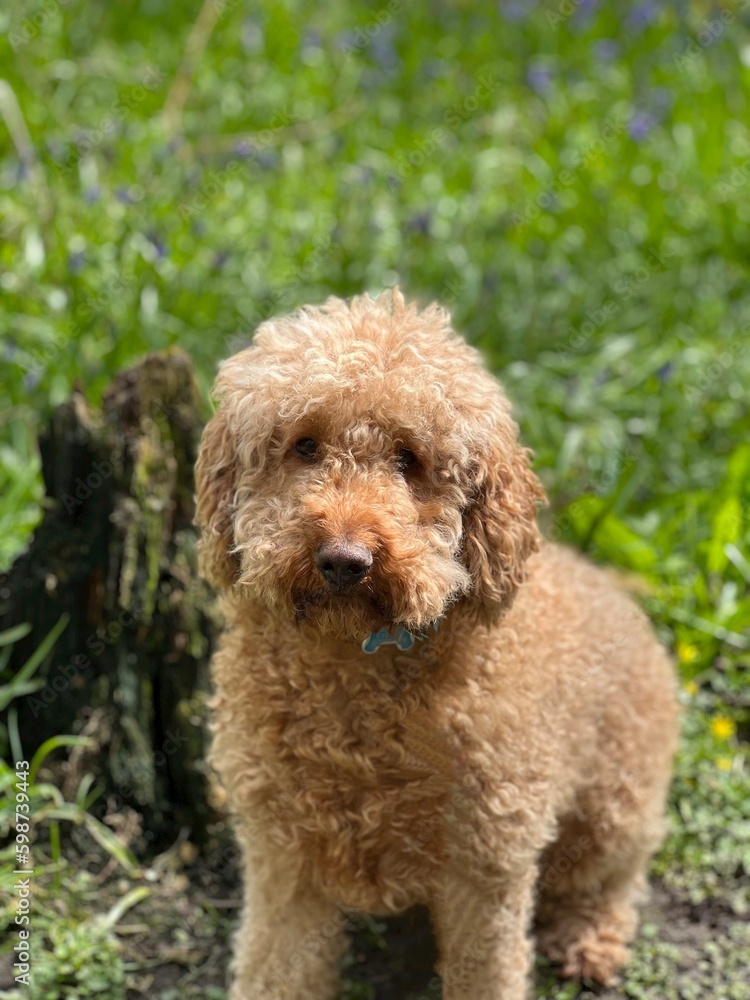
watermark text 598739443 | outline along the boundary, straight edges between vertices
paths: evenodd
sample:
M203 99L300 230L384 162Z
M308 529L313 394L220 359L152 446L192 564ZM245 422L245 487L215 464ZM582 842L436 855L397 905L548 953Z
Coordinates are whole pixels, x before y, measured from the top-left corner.
M16 771L14 783L15 797L15 855L16 863L14 889L16 900L15 922L18 940L13 944L14 960L13 966L15 983L29 987L30 983L31 957L30 941L31 935L31 878L30 829L29 762L20 760L16 765Z

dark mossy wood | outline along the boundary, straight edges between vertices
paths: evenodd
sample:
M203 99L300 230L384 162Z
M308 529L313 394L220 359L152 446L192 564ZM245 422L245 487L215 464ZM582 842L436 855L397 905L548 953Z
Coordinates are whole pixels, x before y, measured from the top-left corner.
M30 621L33 631L15 646L11 665L20 666L63 613L70 618L40 676L45 687L15 702L26 757L51 735L86 731L97 741L98 749L76 755L81 771L94 771L107 790L100 801L132 806L142 813L149 838L160 843L187 826L199 840L211 818L204 775L206 674L214 625L210 617L211 595L196 572L196 531L193 525L193 469L202 425L200 401L190 360L180 350L153 354L117 377L104 395L101 411L90 408L80 390L56 410L39 441L46 495L44 516L28 549L0 579L0 628Z

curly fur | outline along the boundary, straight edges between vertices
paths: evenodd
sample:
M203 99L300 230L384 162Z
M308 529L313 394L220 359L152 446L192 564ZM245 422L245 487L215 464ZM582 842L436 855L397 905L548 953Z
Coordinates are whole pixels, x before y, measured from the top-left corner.
M397 292L337 300L262 324L252 346L223 363L215 385L218 410L205 430L196 472L202 572L219 591L227 626L214 659L213 762L227 790L245 865L245 907L236 940L232 1000L333 1000L344 939L342 908L388 915L422 902L432 910L446 1000L521 1000L527 996L534 919L539 946L570 976L612 981L636 927L635 903L649 858L661 840L664 799L675 745L677 713L672 669L643 615L604 573L565 549L540 543L535 511L543 496L500 387L436 304L420 312ZM344 538L374 554L366 579L341 592L327 584L314 562L319 545ZM359 645L369 633L397 623L424 638L404 653L391 644L368 656ZM309 437L319 445L314 457L301 456L294 444ZM402 448L417 460L406 470L397 463Z

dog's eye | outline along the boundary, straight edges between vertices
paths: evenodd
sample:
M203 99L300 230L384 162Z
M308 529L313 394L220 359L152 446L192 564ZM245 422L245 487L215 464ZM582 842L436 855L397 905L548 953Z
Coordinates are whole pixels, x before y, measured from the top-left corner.
M306 459L312 459L316 457L318 449L317 442L311 438L303 438L294 445L294 450L297 454Z
M419 464L415 454L411 451L407 449L401 449L398 453L396 458L397 466L400 472L404 473L410 470L415 470Z

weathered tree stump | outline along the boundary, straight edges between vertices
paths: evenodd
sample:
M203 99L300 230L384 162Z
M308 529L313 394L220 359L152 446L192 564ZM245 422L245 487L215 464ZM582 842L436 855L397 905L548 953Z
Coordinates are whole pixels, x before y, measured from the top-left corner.
M105 394L101 412L91 412L80 390L55 411L39 442L46 493L44 517L28 549L0 579L0 629L30 621L33 631L14 648L10 667L20 666L64 613L70 618L40 676L45 686L15 703L26 757L51 735L85 731L97 740L97 750L76 761L81 770L94 772L106 788L101 801L120 802L141 812L147 837L157 846L186 826L199 841L211 817L203 762L206 670L214 626L210 618L211 594L197 576L193 511L193 468L202 425L199 397L190 360L180 350L154 354L117 377Z

